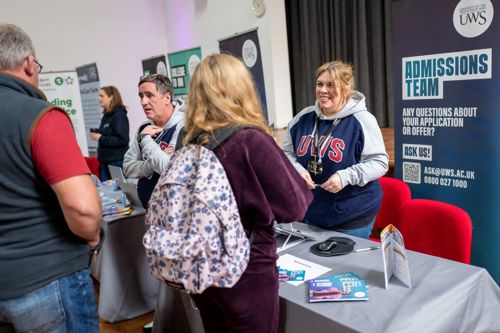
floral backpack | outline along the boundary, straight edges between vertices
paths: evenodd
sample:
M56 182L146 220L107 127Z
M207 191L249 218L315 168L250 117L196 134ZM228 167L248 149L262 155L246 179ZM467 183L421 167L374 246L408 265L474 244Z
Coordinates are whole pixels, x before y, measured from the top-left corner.
M214 137L206 146L190 144L175 152L166 171L161 175L149 201L146 217L146 232L143 239L151 272L157 278L165 282L170 286L195 294L202 293L207 287L231 287L235 285L248 265L251 241L247 237L243 228L234 194L224 169L212 150L242 127L228 127L215 132Z

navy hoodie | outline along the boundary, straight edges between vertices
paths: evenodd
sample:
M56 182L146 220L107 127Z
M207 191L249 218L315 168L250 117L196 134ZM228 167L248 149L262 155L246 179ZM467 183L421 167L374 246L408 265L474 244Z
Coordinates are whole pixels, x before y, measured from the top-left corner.
M104 112L99 129L101 136L98 142L98 160L102 163L108 164L109 162L116 161L123 161L124 155L129 146L129 121L128 121L126 108L122 105L118 105L110 112Z
M319 138L324 137L332 126L333 121L340 120L337 126L327 139L320 152L324 165L324 172L318 176L311 175L312 180L317 184L324 184L334 173L338 173L344 188L336 194L320 188L312 190L314 195L314 199L306 214L306 222L327 228L344 227L348 228L349 222L376 214L380 207L382 196L382 192L377 179L385 174L388 169L388 156L385 150L382 134L375 118L366 108L364 95L354 90L353 95L347 102L343 109L331 116L325 116L317 103L304 109L289 123L284 142L283 149L299 173L305 172L311 159L313 135L316 119L319 118Z

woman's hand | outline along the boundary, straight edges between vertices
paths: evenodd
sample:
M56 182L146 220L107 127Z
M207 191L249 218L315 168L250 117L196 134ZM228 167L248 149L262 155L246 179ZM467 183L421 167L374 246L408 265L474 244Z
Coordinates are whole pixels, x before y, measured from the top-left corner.
M343 186L340 177L337 172L335 173L325 182L320 187L332 193L336 193L343 189Z
M101 134L97 133L90 133L90 138L95 141L99 141L99 140L101 136Z
M308 171L303 171L305 172L300 173L301 177L305 180L307 185L309 189L314 189L316 186L311 177Z

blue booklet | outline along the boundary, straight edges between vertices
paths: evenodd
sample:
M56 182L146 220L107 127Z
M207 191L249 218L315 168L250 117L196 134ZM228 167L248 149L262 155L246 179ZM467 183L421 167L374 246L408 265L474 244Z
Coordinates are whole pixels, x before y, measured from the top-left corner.
M313 279L307 281L309 289L308 296L309 303L310 302L341 301L353 301L368 300L368 289L364 279L351 272Z
M305 270L290 270L284 269L279 266L277 267L278 271L278 278L280 282L285 281L304 281L305 274Z

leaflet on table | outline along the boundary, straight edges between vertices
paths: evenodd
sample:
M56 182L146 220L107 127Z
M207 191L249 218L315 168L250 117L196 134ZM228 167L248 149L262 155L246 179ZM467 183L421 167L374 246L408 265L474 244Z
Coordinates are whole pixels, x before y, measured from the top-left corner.
M122 218L130 216L134 210L132 207L131 207L126 210L127 211L118 212L113 214L105 215L103 217L103 221L106 222L112 222L120 218Z
M299 271L303 270L304 272L303 280L299 281L292 281L288 280L287 283L297 286L301 284L306 280L312 279L317 277L331 270L330 268L302 259L290 254L285 254L280 256L279 257L277 263L278 267L283 270L294 271Z
M403 237L397 228L391 224L390 224L384 228L380 234L384 267L385 287L387 289L390 279L393 275L410 288L411 288L411 281L408 258L405 249Z
M104 221L111 221L117 218L121 217L128 216L132 213L133 209L130 203L125 194L121 191L110 191L107 189L99 186L98 191L101 199L102 213Z
M278 278L280 282L293 281L304 281L305 274L305 270L290 270L284 269L278 266L277 268L278 272Z
M307 282L309 290L308 297L309 302L341 301L360 301L369 299L367 286L365 280L352 272L347 272L349 273L338 274L331 276L308 280Z

